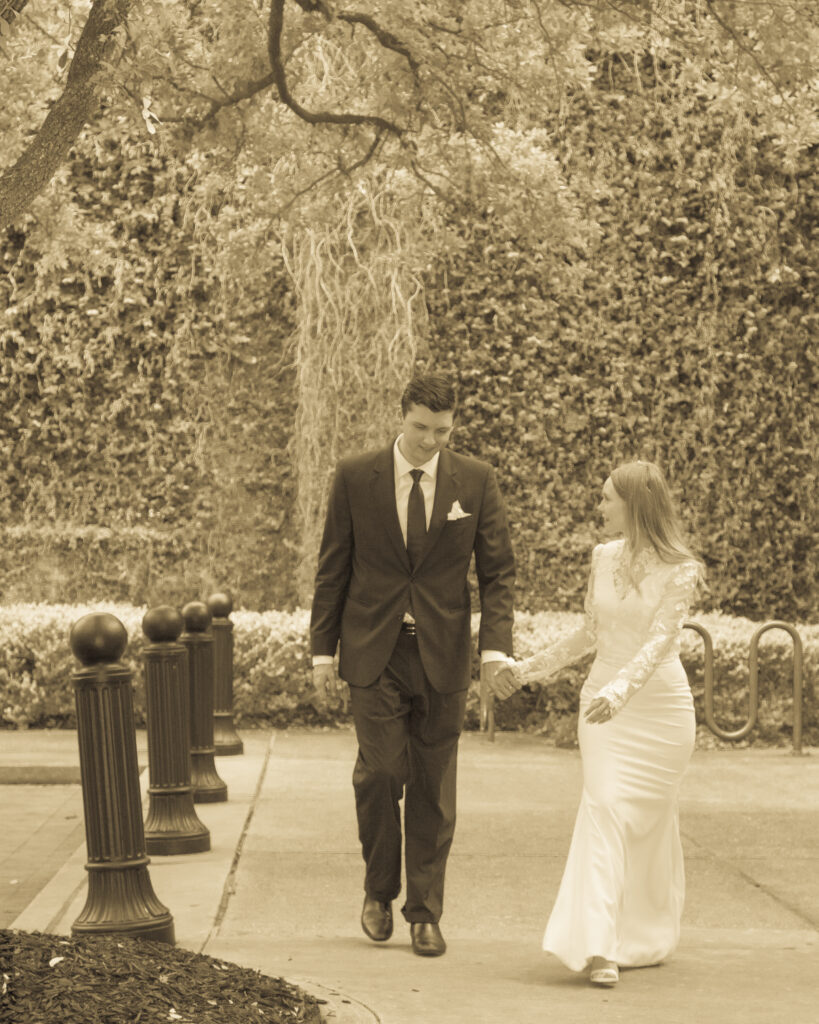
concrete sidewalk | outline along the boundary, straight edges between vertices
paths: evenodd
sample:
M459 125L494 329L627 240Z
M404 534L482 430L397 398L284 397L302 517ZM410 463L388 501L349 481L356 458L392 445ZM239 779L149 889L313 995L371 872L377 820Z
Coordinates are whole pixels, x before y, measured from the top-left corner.
M196 805L212 836L212 851L183 857L153 857L149 871L156 894L174 915L177 944L293 981L327 1000L326 1019L338 1022L477 1024L608 1021L636 1024L732 1024L817 1024L819 1016L819 751L797 759L785 750L698 751L684 783L681 815L688 889L681 944L673 958L657 969L624 972L616 990L596 990L539 950L542 931L562 872L581 786L578 753L552 748L536 737L499 733L493 745L482 735L466 733L461 742L458 827L449 866L443 931L450 948L444 958L428 960L412 956L408 929L396 909L396 933L386 945L369 943L359 927L362 875L350 780L356 747L351 730L243 732L245 755L217 759L218 770L229 786L228 803ZM85 854L81 796L76 782L77 734L62 732L0 733L0 791L7 825L0 842L0 926L68 933L85 900ZM145 758L144 734L138 735L141 764Z

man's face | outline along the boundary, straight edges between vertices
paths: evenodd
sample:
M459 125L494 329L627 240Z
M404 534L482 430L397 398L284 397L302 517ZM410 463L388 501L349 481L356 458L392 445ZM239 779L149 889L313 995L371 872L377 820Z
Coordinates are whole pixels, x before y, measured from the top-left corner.
M414 466L420 466L428 461L447 444L453 428L454 416L452 411L434 412L425 406L412 404L403 419L403 440L401 444L402 455Z

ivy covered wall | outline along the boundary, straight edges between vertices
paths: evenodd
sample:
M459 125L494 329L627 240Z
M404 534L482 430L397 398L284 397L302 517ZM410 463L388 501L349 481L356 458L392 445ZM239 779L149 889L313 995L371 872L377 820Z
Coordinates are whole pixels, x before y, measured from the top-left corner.
M202 244L196 243L186 198L194 167L170 166L139 139L128 144L87 138L67 170L79 210L60 212L54 225L32 222L0 239L0 304L6 311L0 335L0 592L3 600L73 601L98 597L142 603L188 600L195 594L231 585L249 605L285 605L293 600L289 582L296 555L286 541L293 477L287 449L295 407L292 372L283 349L292 329L292 303L280 268L270 274L269 288L253 302L233 305L229 288L214 273Z
M787 168L746 116L714 117L714 109L686 95L684 81L673 79L661 87L644 68L641 81L617 62L601 69L595 101L584 117L554 127L570 182L588 201L587 215L601 230L596 246L558 273L545 273L539 256L506 230L503 216L464 217L462 246L427 289L435 361L457 366L464 384L457 443L498 465L514 529L522 606L530 609L580 607L591 548L599 538L595 508L604 478L618 462L640 457L659 461L671 479L694 543L709 567L707 606L751 617L816 618L819 610L817 411L819 407L819 315L815 300L819 269L819 171L815 149Z
M726 105L724 115L673 74L658 81L651 66L635 71L601 60L596 89L570 99L569 115L549 126L565 173L595 230L572 259L544 260L542 243L512 232L502 210L475 206L452 211L447 229L458 242L430 262L425 281L431 363L458 371L462 400L455 446L496 463L508 504L519 564L519 605L526 609L577 609L597 528L594 509L606 473L623 458L655 458L665 466L710 573L706 606L755 618L817 619L817 325L817 153L809 150L785 165L751 119ZM296 397L287 346L297 315L284 269L271 265L265 289L239 303L211 264L185 196L194 167L170 166L139 141L123 146L86 139L68 170L76 208L55 215L53 246L43 224L30 224L0 240L0 295L5 314L0 334L0 600L68 601L107 598L142 603L185 600L219 586L231 586L239 604L257 609L294 607L298 527L294 521L291 443ZM99 233L98 258L89 257L88 234Z

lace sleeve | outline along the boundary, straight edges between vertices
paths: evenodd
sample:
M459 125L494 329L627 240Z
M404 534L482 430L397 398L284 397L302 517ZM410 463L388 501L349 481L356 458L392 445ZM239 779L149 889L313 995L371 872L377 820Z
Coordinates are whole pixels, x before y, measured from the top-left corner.
M601 545L597 545L593 550L590 574L584 604L584 619L582 625L568 636L556 642L542 652L515 664L514 668L523 683L544 681L562 668L578 660L596 647L596 626L593 608L594 581Z
M666 581L660 602L649 628L647 640L636 654L598 694L609 701L614 712L619 711L637 690L643 686L659 664L671 651L680 633L691 606L699 577L699 567L696 562L688 561L676 566Z

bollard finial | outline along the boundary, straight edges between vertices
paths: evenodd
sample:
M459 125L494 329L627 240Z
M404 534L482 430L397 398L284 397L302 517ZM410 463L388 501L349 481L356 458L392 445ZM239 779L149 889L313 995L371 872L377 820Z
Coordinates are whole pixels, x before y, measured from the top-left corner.
M128 640L127 632L120 620L110 613L90 613L77 620L70 629L69 641L72 651L77 659L84 665L88 666L103 662L117 662L125 650Z
M228 618L233 608L233 603L232 596L229 591L223 591L212 594L207 600L207 606L211 614L215 618Z
M203 633L207 631L211 623L211 614L206 604L200 601L193 601L186 604L182 609L182 616L184 623L186 633Z
M143 618L142 623L143 632L153 643L172 642L177 640L183 629L183 620L181 614L176 608L166 605L161 605L148 610Z

